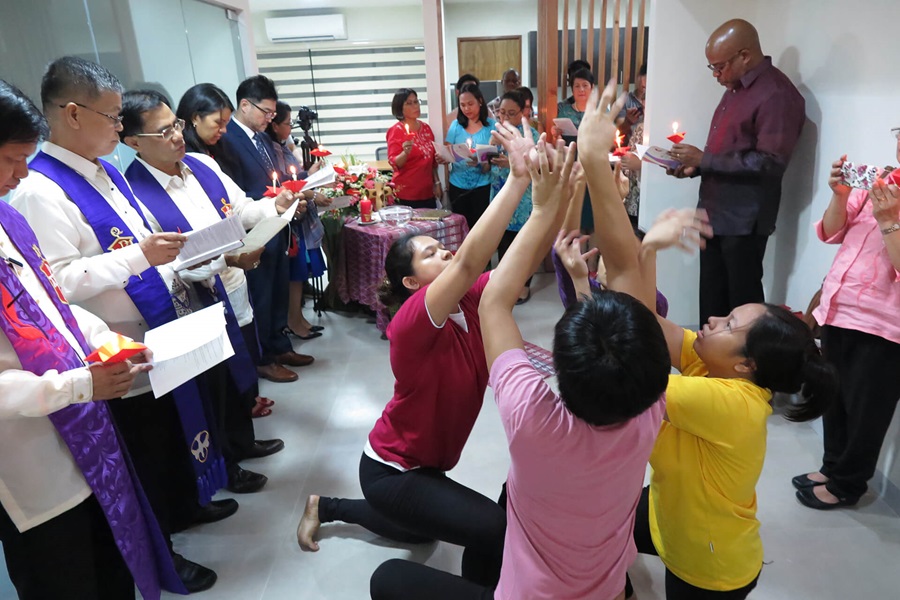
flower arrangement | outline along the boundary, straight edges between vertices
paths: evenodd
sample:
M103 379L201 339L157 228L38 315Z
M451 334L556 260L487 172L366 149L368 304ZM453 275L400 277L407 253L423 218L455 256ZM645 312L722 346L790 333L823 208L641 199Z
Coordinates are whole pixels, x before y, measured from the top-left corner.
M358 202L364 197L368 197L373 203L373 208L377 209L394 204L395 198L393 190L390 184L390 175L381 173L358 159L352 154L342 155L339 163L332 165L337 175L334 184L319 190L325 195L332 198L349 196L349 205L343 208L338 208L327 212L322 216L334 219L342 219L349 216L358 216L359 212Z

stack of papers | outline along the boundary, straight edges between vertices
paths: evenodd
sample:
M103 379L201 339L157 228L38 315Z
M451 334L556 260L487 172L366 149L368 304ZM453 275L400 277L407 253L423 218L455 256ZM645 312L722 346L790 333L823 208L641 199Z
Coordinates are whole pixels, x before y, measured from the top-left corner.
M667 150L658 146L646 146L638 144L635 148L636 153L641 160L669 169L675 169L683 164L674 158Z

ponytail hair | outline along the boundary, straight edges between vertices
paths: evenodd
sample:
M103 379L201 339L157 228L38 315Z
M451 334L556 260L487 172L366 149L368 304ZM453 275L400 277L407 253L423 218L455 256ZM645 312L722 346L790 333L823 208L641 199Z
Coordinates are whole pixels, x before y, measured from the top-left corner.
M408 233L395 240L388 251L385 262L385 277L378 289L379 300L387 307L398 307L412 295L412 291L403 284L403 278L414 275L412 263L414 254L412 239L422 234L414 233Z
M798 422L809 421L825 413L838 396L838 378L836 369L825 360L815 342L810 330L803 321L782 307L765 303L766 312L752 326L748 332L743 354L753 361L755 368L753 379L755 384L773 391L791 394L801 393L801 401L790 408L785 415L788 420Z

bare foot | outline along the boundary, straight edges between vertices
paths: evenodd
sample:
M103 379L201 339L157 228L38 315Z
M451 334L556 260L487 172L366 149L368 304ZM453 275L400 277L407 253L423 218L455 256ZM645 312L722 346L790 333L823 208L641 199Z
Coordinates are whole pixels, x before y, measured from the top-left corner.
M813 487L813 491L816 497L823 502L830 504L838 504L840 501L840 499L828 491L825 485L822 485Z
M830 479L819 472L807 473L807 477L812 481L819 483L827 483Z
M297 540L302 549L315 552L319 550L319 545L314 539L321 525L318 514L319 500L319 496L315 495L310 495L307 500L305 509L297 530Z

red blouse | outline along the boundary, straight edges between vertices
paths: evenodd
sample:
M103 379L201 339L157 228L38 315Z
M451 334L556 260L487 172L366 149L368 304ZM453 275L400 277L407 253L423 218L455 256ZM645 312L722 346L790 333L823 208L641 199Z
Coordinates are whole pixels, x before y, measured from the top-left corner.
M387 131L388 159L394 170L392 184L399 199L412 201L433 199L434 195L434 187L433 170L435 166L434 134L428 124L419 121L420 126L418 131L412 132L407 136L403 121L399 121ZM396 159L402 152L402 145L407 139L411 139L413 143L410 153L403 167L398 167Z

